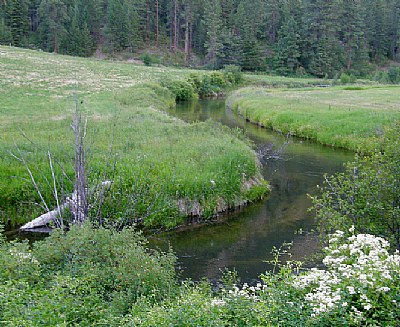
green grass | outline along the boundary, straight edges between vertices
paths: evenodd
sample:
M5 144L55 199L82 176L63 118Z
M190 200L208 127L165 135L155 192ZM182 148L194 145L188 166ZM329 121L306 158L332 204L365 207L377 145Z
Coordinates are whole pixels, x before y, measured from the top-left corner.
M254 200L266 191L265 184L261 192L256 184L251 190L245 188L246 183L259 175L258 161L247 140L226 128L212 122L188 124L167 115L164 110L175 104L174 96L166 89L159 86L159 81L165 78L183 80L189 76L191 70L139 66L127 63L84 59L0 46L0 218L7 223L21 223L43 213L43 209L34 204L40 201L23 164L10 155L20 150L31 168L39 185L50 204L55 205L51 191L52 185L47 151L49 150L71 178L73 174L73 134L70 126L74 109L74 94L78 99L81 109L88 117L88 162L90 179L94 184L112 175L115 182L105 202L103 218L123 223L129 223L141 216L147 216L143 223L148 226L162 226L171 227L185 222L186 216L195 213L206 219L214 215L216 208L226 209L248 200ZM66 195L73 190L72 182L61 178L62 170L57 168L59 187L64 189ZM132 211L126 212L126 207L133 207ZM110 160L110 147L111 143L113 147Z
M253 122L278 131L314 140L326 145L345 148L353 150L370 151L375 147L377 138L381 137L384 128L400 118L400 86L363 86L351 87L335 86L337 87L319 88L287 89L244 88L235 92L228 98L228 102L237 113Z

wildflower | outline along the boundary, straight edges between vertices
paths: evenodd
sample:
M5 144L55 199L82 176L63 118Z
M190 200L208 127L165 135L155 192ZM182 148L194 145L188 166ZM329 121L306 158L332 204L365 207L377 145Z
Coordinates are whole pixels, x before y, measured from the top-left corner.
M213 299L211 302L211 306L222 306L226 305L226 302L224 300L220 299Z

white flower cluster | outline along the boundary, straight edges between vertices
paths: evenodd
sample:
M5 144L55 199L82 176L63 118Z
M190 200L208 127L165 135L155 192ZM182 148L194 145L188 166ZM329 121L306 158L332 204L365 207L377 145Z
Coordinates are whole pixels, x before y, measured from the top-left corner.
M264 285L260 283L258 283L254 286L250 286L246 283L244 283L241 289L239 287L235 285L232 289L228 291L228 295L234 297L243 297L247 299L250 299L257 300L257 296L258 296L260 292L264 291L267 287L267 285Z
M11 248L9 249L10 255L15 258L16 258L17 261L21 263L25 262L29 262L38 263L38 261L33 257L31 252L21 252L17 249L15 248Z
M327 254L323 262L327 269L325 270L313 269L295 278L293 284L297 289L305 289L310 288L310 292L305 295L305 299L311 306L315 315L328 311L338 306L349 307L355 320L360 320L363 312L358 310L355 306L350 305L352 301L357 301L357 306L363 308L364 313L373 307L373 300L381 293L389 293L392 278L400 274L400 256L398 252L392 255L388 252L389 243L382 238L367 234L359 234L346 238L344 232L338 231L330 237L329 246L325 249Z

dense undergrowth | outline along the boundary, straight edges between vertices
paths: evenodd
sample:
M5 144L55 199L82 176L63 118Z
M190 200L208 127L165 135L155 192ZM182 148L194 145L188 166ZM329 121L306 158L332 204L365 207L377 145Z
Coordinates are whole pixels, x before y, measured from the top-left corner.
M395 86L338 86L334 87L268 90L264 88L244 88L233 93L227 100L229 106L237 113L250 121L283 133L314 140L322 144L354 150L370 152L375 148L378 139L382 137L383 129L394 121L400 118L400 114L398 110L400 104L398 95L399 87Z
M47 240L36 242L31 249L27 243L0 243L0 326L213 326L396 326L400 316L399 294L400 290L400 257L398 253L392 254L388 251L389 244L381 238L366 234L353 235L353 230L345 233L339 231L332 235L324 256L325 269L302 270L300 263L290 262L280 265L282 250L275 250L276 273L268 272L260 276L260 282L255 285L239 284L234 272L226 272L217 291L206 281L195 283L190 281L178 282L174 269L175 258L172 252L166 253L146 249L146 242L140 234L131 229L125 229L120 232L83 226L72 228L68 233L54 232Z

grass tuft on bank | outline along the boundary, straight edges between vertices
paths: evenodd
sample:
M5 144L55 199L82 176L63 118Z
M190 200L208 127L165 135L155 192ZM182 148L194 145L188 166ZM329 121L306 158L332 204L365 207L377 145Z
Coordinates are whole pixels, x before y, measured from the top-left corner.
M400 87L396 86L339 86L319 88L321 87L295 89L269 89L257 87L243 88L233 93L227 100L228 105L237 113L252 122L284 133L315 140L320 143L331 146L368 152L372 151L375 147L378 139L382 137L384 128L400 118Z

